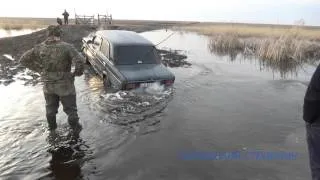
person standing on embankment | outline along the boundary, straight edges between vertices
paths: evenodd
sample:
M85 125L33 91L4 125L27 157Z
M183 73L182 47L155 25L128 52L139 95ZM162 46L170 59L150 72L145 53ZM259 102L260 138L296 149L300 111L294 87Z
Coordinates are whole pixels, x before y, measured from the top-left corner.
M69 13L65 10L63 14L62 14L64 17L64 24L68 24L68 21Z

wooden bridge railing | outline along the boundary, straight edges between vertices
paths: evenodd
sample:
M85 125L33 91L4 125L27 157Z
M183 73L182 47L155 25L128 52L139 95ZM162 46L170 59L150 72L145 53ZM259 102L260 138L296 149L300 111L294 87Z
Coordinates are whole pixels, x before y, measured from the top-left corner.
M93 16L79 15L76 14L75 17L75 24L86 24L93 25L94 23L94 14Z
M112 22L112 15L102 15L98 14L98 25L105 24L111 24Z

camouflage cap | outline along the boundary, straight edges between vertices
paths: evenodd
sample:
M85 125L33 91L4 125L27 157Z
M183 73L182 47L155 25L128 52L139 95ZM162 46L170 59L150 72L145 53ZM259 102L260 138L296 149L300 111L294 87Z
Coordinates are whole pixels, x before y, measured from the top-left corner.
M61 26L50 25L48 28L48 36L53 36L60 37L62 35L62 31L60 27Z

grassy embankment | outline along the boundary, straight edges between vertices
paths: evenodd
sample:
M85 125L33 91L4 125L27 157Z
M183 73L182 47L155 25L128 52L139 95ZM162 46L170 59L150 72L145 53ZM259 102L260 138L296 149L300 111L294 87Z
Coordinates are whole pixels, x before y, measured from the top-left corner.
M44 28L48 26L53 24L57 24L56 19L54 18L26 18L0 17L0 29L11 30L31 29L35 29ZM112 25L116 25L116 26L128 28L130 29L129 27L135 28L144 27L147 31L148 27L152 29L156 26L163 27L161 28L170 27L176 25L181 25L189 23L190 22L170 21L161 21L141 20L113 20L113 21ZM74 19L69 19L69 24L71 25L75 24L75 23ZM97 19L95 19L94 22L97 26Z
M210 36L211 40L209 44L209 49L218 54L224 55L241 53L245 55L257 57L269 64L276 65L281 65L300 64L304 62L308 62L309 60L320 59L320 27L300 26L272 25L244 24L211 23L201 23L182 27L184 30L193 31L202 34Z

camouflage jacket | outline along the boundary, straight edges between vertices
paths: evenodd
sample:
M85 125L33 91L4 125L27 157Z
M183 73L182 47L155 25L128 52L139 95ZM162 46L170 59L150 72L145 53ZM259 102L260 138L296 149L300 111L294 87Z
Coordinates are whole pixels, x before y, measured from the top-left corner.
M73 94L75 94L74 80L74 76L81 76L83 73L85 60L83 56L77 52L77 51L72 45L67 43L60 40L48 39L42 43L37 45L33 48L22 55L20 59L20 63L24 66L34 71L39 73L44 84L43 89L45 93L53 93L62 96ZM72 65L76 66L74 72L71 73Z
M64 12L62 15L66 18L70 15L69 14L68 12Z

